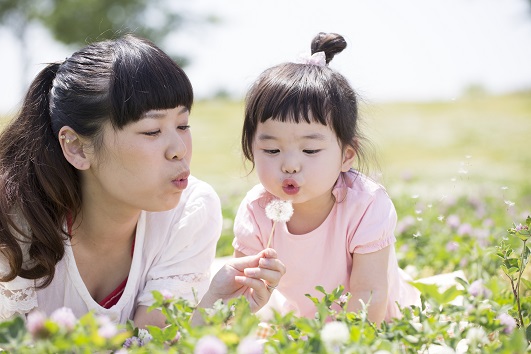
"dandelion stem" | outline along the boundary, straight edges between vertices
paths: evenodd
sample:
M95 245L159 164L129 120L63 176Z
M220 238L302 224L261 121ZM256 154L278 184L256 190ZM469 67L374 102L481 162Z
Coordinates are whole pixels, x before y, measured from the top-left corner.
M274 231L276 224L276 222L273 222L273 224L270 235L268 241L266 248L269 248L272 240Z

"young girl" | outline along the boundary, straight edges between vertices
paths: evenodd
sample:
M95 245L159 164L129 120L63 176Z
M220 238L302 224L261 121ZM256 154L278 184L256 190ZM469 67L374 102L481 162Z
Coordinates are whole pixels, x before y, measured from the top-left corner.
M292 200L294 212L289 221L276 226L271 244L288 269L277 288L286 299L283 310L294 310L299 316L314 317L315 305L304 295L323 296L314 288L319 285L329 292L341 284L353 295L348 304L350 310L357 311L361 309L360 299L368 305L369 319L377 323L400 315L396 302L403 306L419 303L418 293L401 278L394 250L394 230L397 216L391 200L383 187L352 168L353 162L363 156L362 141L358 126L357 95L344 77L327 66L331 59L347 46L341 35L320 33L311 44L312 56L305 58L299 63L284 63L264 71L247 94L242 140L242 146L245 157L252 162L261 183L249 191L239 207L234 226L235 238L233 242L236 257L258 253L266 247L273 224L266 216L265 208L272 199Z
M192 147L189 120L193 99L192 87L185 73L163 52L149 41L128 35L121 38L92 44L75 53L63 62L46 66L31 84L20 113L4 130L0 137L0 314L0 320L37 310L49 315L58 308L67 307L78 317L90 311L107 316L121 324L132 318L139 328L148 324L164 326L164 318L159 311L146 312L153 302L152 290L168 290L176 296L194 301L196 292L202 307L210 306L218 299L226 299L245 294L256 311L266 303L271 295L268 287L276 286L284 270L273 249L269 249L242 261L235 261L220 270L209 285L209 268L214 257L222 219L219 199L211 187L190 175Z

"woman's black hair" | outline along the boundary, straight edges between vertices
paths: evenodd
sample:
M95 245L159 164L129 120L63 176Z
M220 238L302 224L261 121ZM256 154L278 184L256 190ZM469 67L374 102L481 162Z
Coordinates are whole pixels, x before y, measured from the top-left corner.
M7 282L18 276L30 279L41 279L40 286L47 286L53 278L56 264L64 257L64 243L68 235L62 230L67 217L75 219L80 210L82 198L78 173L64 158L58 139L59 130L64 126L69 126L78 134L91 141L96 152L102 147L102 131L105 123L109 122L118 131L128 124L139 120L148 110L169 109L184 105L190 112L193 101L193 93L191 83L182 69L164 52L148 40L129 35L116 39L93 43L78 51L62 63L49 64L40 72L32 83L25 97L20 113L1 133L0 140L0 253L10 265L10 273L0 275L0 282Z

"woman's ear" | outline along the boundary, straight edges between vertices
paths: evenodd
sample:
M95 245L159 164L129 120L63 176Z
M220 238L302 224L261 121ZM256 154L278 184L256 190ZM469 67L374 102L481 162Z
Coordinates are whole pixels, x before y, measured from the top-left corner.
M58 136L59 142L66 160L74 167L79 170L87 170L90 166L90 162L87 158L84 151L82 138L71 128L67 126L65 126L60 129Z
M342 172L346 172L349 171L353 164L356 157L356 152L354 148L349 145L345 147L343 151L343 155L341 169Z

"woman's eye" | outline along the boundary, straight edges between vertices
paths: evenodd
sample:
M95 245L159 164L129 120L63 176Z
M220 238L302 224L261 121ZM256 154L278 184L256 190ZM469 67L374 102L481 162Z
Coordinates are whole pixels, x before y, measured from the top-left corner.
M264 149L264 151L263 149L264 153L272 155L275 154L279 153L281 151L278 149Z
M141 133L147 136L158 136L156 135L160 134L160 130L155 130L157 131L152 131Z
M177 127L179 128L177 129L184 131L185 131L189 129L190 129L190 125L182 125Z
M322 150L318 149L312 150L310 149L306 149L302 151L307 154L308 154L312 155L310 154L315 154L319 152L320 151Z

